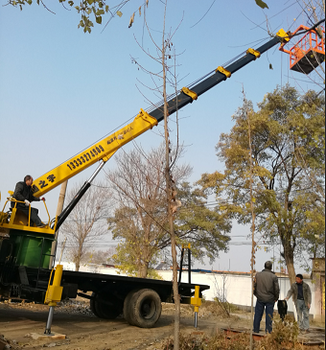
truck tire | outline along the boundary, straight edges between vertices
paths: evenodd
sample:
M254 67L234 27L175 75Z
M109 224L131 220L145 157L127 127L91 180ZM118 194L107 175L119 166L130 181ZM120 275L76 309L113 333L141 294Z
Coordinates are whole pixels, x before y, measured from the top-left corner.
M124 301L123 312L124 319L131 325L135 325L132 322L131 316L132 312L130 304L131 299L138 291L138 289L137 289L130 292L129 293L126 297Z
M125 301L125 306L124 315L127 321L132 325L142 328L152 328L156 323L160 317L162 309L161 300L157 292L153 290L149 289L141 289L141 290L131 293L127 297Z
M122 303L119 299L111 295L106 295L104 299L104 295L98 294L93 292L92 294L92 298L90 301L90 308L94 315L100 318L107 319L115 319L121 314L123 310ZM102 301L105 300L105 302Z
M93 313L96 317L100 318L100 317L96 310L95 305L95 297L96 295L93 291L92 295L92 299L90 299L90 308Z

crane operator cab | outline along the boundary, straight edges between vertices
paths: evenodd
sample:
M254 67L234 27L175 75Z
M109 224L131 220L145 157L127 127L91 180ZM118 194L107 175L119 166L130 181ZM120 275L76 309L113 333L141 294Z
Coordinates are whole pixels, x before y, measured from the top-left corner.
M8 268L13 265L20 266L24 266L30 268L49 268L52 254L52 246L55 241L55 235L57 218L51 220L45 201L42 201L48 215L48 219L44 227L37 227L31 224L31 206L29 206L28 215L16 207L20 203L24 203L13 198L13 191L9 191L9 196L7 197L3 207L0 212L0 268Z

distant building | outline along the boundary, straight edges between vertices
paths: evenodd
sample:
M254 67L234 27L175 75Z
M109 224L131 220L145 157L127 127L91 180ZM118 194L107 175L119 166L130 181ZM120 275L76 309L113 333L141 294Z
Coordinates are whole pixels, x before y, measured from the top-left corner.
M170 270L170 265L163 261L161 262L160 262L158 266L154 269L160 271Z

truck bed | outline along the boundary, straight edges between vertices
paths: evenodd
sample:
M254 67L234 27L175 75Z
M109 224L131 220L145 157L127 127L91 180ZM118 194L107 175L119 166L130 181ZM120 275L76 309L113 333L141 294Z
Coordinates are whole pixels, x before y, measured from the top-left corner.
M62 285L69 284L78 285L78 289L84 292L97 292L103 289L109 290L117 296L123 298L132 290L149 288L156 291L160 295L162 302L167 302L171 300L172 296L172 291L173 283L169 281L131 277L84 272L69 271L63 270ZM179 285L179 291L181 298L185 300L194 295L195 284L181 283ZM207 285L199 285L201 293L211 287Z

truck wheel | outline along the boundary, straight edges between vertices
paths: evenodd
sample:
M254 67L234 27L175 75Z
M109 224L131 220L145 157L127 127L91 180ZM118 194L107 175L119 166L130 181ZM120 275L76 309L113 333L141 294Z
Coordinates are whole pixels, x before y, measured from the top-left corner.
M106 302L101 301L101 295L96 293L92 293L93 300L92 298L90 301L90 307L95 316L105 319L114 319L118 317L122 312L122 305L121 301L117 298L113 296L106 295L105 299L104 300L104 295L102 295L102 300L108 301Z
M139 291L137 290L133 290L127 295L124 301L123 312L124 319L131 325L135 325L132 322L131 315L132 313L131 306L130 302L132 297Z
M141 289L141 290L129 294L125 300L125 304L124 315L127 321L132 325L137 326L143 328L152 328L156 323L160 317L162 308L160 296L154 290L148 289Z
M100 317L96 310L95 305L95 297L96 295L93 291L92 295L92 299L90 299L90 308L93 313L96 317L100 318Z

